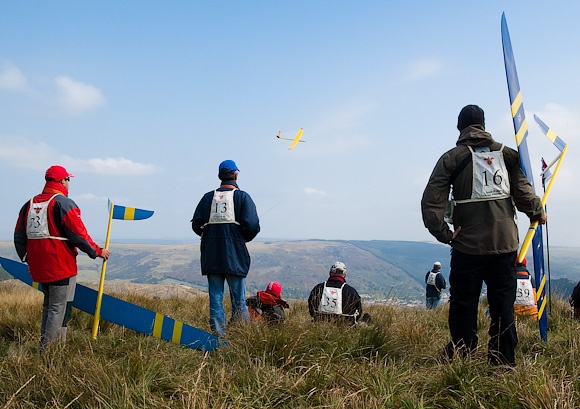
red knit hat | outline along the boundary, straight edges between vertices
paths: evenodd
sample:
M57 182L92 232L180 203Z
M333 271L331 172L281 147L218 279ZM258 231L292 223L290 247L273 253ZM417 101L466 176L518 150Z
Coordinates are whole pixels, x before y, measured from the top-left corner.
M281 295L281 291L282 289L280 284L276 282L270 282L267 286L265 292L273 295L277 297L280 297Z
M45 180L49 180L50 179L58 182L68 177L74 177L74 175L70 174L64 167L60 166L52 166L46 171L45 176Z

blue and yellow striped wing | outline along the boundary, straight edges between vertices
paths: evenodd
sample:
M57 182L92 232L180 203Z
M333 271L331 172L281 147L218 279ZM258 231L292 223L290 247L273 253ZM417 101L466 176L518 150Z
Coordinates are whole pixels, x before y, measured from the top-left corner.
M505 13L503 13L501 23L502 44L510 104L519 155L521 167L524 173L534 187L533 173L527 143L528 130L522 97L517 74L514 56L506 20ZM537 295L539 326L541 338L547 342L547 315L545 310L546 298L542 228L537 222L533 222L523 243L532 243L535 276L537 288ZM527 246L523 245L519 257L520 261L525 257L526 247Z
M556 133L541 120L538 116L534 114L534 118L536 122L539 126L542 131L561 153L565 149L566 143L558 137Z
M158 313L108 295L103 294L100 315L101 319L137 332L190 348L208 351L212 351L223 344L218 337L209 333ZM77 283L73 303L73 307L89 314L94 315L96 307L97 291ZM27 265L19 262L0 257L0 264L9 274L36 289L42 290L42 285L33 281L29 274Z
M517 147L520 154L520 160L521 168L534 187L533 175L527 143L528 129L522 97L510 38L504 13L502 16L501 27L503 51L506 74L511 111L516 138Z

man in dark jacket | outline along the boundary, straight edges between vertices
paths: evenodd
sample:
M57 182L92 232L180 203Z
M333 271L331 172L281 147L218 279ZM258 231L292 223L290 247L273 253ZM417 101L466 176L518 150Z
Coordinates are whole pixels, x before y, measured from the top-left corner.
M250 256L245 243L251 241L260 231L259 220L254 202L246 192L239 190L237 180L239 169L233 160L226 160L219 165L218 176L221 181L221 185L218 189L209 192L204 195L198 205L191 221L193 231L201 237L201 266L202 274L207 276L210 301L210 328L221 337L225 334L226 320L223 304L224 282L228 283L232 308L232 316L230 322L246 322L250 319L245 300L246 279L250 266Z
M440 301L441 297L441 291L446 288L446 283L445 279L441 273L441 264L438 260L437 262L435 262L432 270L428 272L425 277L426 289L426 309L430 310L435 308L439 306Z
M452 339L444 351L452 359L455 350L465 355L477 347L477 317L478 303L483 281L486 281L491 320L489 332L488 359L491 364L515 364L515 349L517 341L513 307L516 295L516 253L518 249L518 234L513 204L533 221L545 222L547 217L539 199L520 167L518 152L494 141L491 135L485 131L484 111L476 105L468 105L460 111L457 128L460 132L456 147L443 154L435 166L423 195L421 205L424 224L439 241L452 246L450 277L450 299L449 326ZM450 229L444 218L452 185L453 220L454 232Z
M361 299L357 291L346 283L346 266L341 262L335 262L332 266L329 273L329 279L325 282L317 284L311 291L308 301L309 311L315 322L320 320L342 322L354 325L362 313L362 308Z
M41 330L40 351L43 355L51 343L60 341L63 345L66 341L67 323L70 317L76 286L77 264L76 265L77 247L93 259L100 257L106 260L109 256L109 251L96 245L88 234L80 216L80 210L72 199L68 198L69 181L74 176L67 172L65 168L60 166L52 166L45 173L45 185L42 193L25 203L20 211L14 234L14 241L17 253L22 261L28 263L30 274L34 282L41 283L44 296Z

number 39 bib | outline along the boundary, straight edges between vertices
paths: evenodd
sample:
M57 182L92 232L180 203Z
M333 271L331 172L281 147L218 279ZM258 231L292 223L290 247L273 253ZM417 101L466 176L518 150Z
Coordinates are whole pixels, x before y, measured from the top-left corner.
M530 278L526 279L517 279L517 284L516 299L514 305L521 306L536 306L534 296L534 291Z

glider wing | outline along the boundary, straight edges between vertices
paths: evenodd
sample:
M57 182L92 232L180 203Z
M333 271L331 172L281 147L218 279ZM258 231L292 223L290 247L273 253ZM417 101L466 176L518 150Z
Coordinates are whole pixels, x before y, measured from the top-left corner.
M187 347L211 352L220 346L220 340L216 336L163 315L136 305L105 294L102 299L101 318L106 321L128 328L137 332ZM97 291L77 283L73 303L74 307L94 316L97 297ZM41 290L41 284L34 282L29 274L27 265L0 256L0 265L11 275L36 289Z
M299 142L303 132L303 128L300 128L300 129L297 134L293 141L288 149L289 150L290 150L295 147L298 142Z
M101 310L101 319L128 328L140 333L188 347L205 351L212 351L220 346L220 339L214 335L134 304L104 294ZM97 291L83 285L77 284L73 306L89 314L94 315L97 298ZM10 274L21 281L38 290L42 290L42 285L32 281L26 264L0 257L0 265Z
M277 133L277 138L280 139L293 141L296 139L294 138L287 138L281 137L281 132L279 131L278 135ZM306 141L301 139L297 142L306 142Z
M527 143L528 130L516 68L514 56L506 20L505 13L503 13L501 23L502 42L506 75L512 115L521 168L533 187L534 185L532 170ZM538 309L538 315L540 334L542 340L547 341L547 315L545 310L546 296L542 228L537 222L533 222L530 226L526 239L528 247L533 237L533 251L535 278L536 285L538 286L536 294ZM526 254L528 248L521 247L517 261L522 261Z

